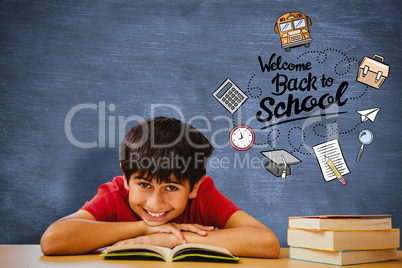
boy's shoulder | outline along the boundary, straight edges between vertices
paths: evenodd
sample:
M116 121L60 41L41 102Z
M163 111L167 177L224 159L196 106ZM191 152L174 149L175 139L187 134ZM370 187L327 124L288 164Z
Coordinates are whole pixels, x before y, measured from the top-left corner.
M202 182L200 186L199 191L205 190L209 188L210 187L214 187L214 183L212 178L210 176L206 175L205 174L205 178Z
M107 182L101 185L98 190L98 193L118 193L124 195L128 194L128 190L125 188L124 183L124 177L122 176L115 176L112 181Z
M214 181L210 176L206 175L204 180L202 182L198 189L197 195L196 199L203 200L208 200L212 198L213 197L217 197L217 195L222 195L216 187Z
M105 183L100 186L96 195L89 201L85 203L81 209L87 211L93 215L97 221L127 221L136 220L133 215L129 208L128 203L128 192L124 185L124 176L116 176L113 180Z

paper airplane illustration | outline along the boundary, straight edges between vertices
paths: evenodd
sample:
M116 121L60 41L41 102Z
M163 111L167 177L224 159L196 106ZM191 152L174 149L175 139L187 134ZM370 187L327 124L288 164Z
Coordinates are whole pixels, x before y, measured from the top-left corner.
M361 115L361 122L365 122L365 121L369 120L373 123L377 115L380 110L380 108L373 108L371 109L363 110L359 111L355 111Z

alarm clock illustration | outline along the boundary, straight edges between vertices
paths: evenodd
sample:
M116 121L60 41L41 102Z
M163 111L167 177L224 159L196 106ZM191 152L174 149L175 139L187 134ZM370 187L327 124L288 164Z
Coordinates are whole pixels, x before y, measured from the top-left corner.
M233 147L234 148L238 150L247 150L252 147L253 144L255 139L255 135L253 130L249 127L244 125L240 125L233 128L230 134L230 142Z

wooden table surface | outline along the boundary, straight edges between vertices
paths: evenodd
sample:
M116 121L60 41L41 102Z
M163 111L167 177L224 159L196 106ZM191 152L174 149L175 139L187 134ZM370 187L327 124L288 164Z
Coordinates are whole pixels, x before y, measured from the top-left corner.
M70 256L44 256L41 251L39 245L0 245L0 267L20 268L65 267L71 268L80 267L90 268L115 267L196 267L240 267L293 267L301 268L330 267L338 267L333 265L322 264L295 260L290 260L288 256L288 248L281 248L280 258L276 259L240 258L239 263L231 263L191 262L187 261L171 262L144 260L105 260L97 254L78 255ZM398 251L398 260L386 262L357 265L350 266L354 268L367 267L395 268L402 267L402 251Z

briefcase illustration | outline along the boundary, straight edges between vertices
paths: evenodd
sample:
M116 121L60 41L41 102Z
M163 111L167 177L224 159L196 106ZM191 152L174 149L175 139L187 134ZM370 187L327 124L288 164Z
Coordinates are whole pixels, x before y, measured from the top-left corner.
M388 76L389 72L389 66L383 63L384 62L384 58L378 55L374 55L373 58L364 57L360 64L357 77L357 81L372 87L379 89L385 80ZM376 60L375 58L382 60L380 61Z

